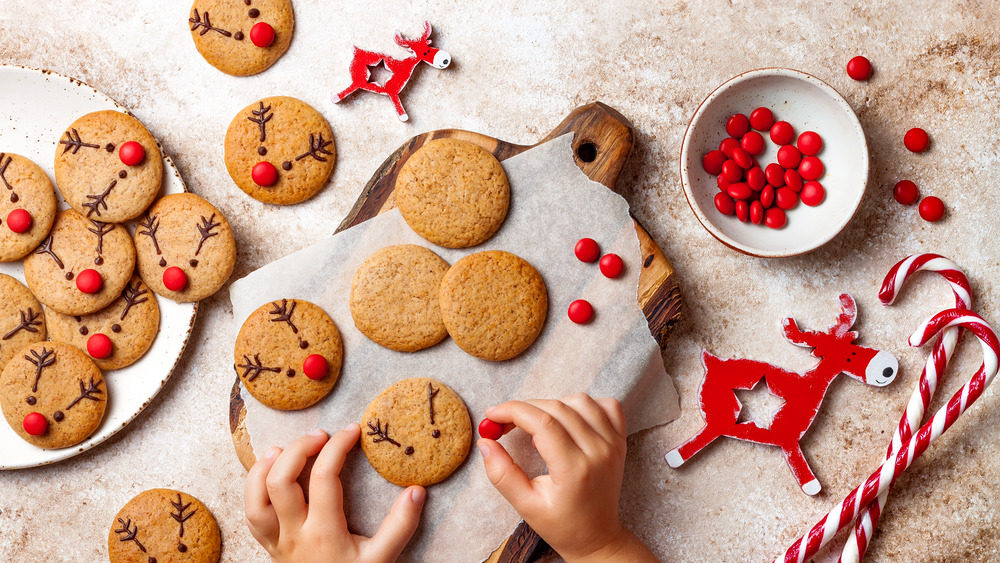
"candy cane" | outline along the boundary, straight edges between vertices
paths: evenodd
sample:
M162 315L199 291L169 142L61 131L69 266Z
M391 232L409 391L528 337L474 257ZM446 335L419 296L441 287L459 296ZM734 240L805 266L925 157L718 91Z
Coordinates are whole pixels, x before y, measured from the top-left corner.
M953 327L943 331L934 344L932 350L889 445L886 456L886 460L911 437L913 430L918 427L935 392L940 376L944 371L954 351L958 338L958 329ZM948 281L955 296L956 308L972 310L971 290L968 279L955 263L937 254L920 254L910 256L894 265L884 279L879 295L884 306L892 303L901 287L910 276L920 271L931 271L939 273ZM849 538L846 542L840 559L841 563L859 563L865 554L876 526L887 501L889 490L886 490L872 503L863 508L855 522L853 540Z
M939 313L924 323L909 339L910 346L921 346L942 330L954 326L962 326L975 334L980 341L984 356L983 363L976 373L952 398L897 451L825 516L775 561L794 562L800 563L813 556L844 527L854 520L862 507L868 505L887 489L919 456L923 454L933 441L951 427L961 414L978 399L997 374L1000 357L1000 344L994 331L981 317L965 309L951 309Z

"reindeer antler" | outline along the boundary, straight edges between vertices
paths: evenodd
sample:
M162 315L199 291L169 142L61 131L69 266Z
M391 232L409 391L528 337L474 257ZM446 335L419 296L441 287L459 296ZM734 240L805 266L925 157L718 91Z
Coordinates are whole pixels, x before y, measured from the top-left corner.
M124 534L124 536L118 538L122 542L132 541L137 545L141 552L146 553L146 549L137 538L137 534L138 528L137 524L133 526L130 518L126 521L121 518L117 518L117 520L122 526L122 528L113 530L115 534Z
M79 385L81 393L80 396L73 400L65 409L68 410L77 404L81 400L85 399L97 402L101 400L97 395L103 393L99 388L102 381L95 383L93 378L91 377L89 381L89 385L85 385L83 381L79 381Z
M42 321L38 320L41 315L41 311L35 313L31 307L28 307L27 313L21 309L20 314L20 324L2 337L2 340L7 340L16 335L19 331L24 330L28 332L34 333L38 332L37 326L41 325Z
M853 325L857 316L857 307L856 302L852 296L846 293L842 293L839 297L842 311L838 316L837 322L829 331L839 338L843 338L848 335L852 341L858 337L857 332L850 332L849 330Z
M92 214L96 213L99 218L101 215L101 207L107 210L108 206L105 200L117 183L117 179L113 179L105 191L100 194L92 194L85 196L89 201L81 204L88 209L86 216L89 218Z
M218 235L218 232L213 232L213 229L220 226L222 224L214 221L215 213L213 213L210 218L201 217L202 223L196 226L201 238L196 251L195 256L199 255L201 248L202 250L203 245L207 239Z
M424 41L429 44L432 42L429 39L432 32L432 27L429 21L425 21L425 29L424 33L421 38L421 41Z
M373 439L373 443L377 443L385 441L397 447L401 447L401 444L393 439L389 435L389 422L385 423L384 428L379 419L377 419L375 426L368 420L367 425L370 430L366 434L370 436L379 436Z
M141 282L137 281L134 286L128 282L122 292L122 297L126 300L126 305L120 317L120 320L124 320L132 307L145 302L148 301L148 297L141 297L148 292L139 288Z

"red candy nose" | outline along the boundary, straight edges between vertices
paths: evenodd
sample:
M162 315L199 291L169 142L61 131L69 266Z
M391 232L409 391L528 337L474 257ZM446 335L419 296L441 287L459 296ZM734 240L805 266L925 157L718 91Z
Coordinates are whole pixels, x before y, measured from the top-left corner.
M101 275L95 270L91 269L87 269L80 272L76 278L76 284L78 289L85 294L92 294L97 292L101 289L103 282Z
M484 418L478 426L478 431L481 437L493 440L497 440L503 436L504 426L487 418Z
M268 187L272 186L276 183L278 175L275 167L270 162L262 161L254 165L251 172L251 177L255 183L263 187Z
M182 291L186 288L188 281L186 273L178 267L173 266L165 269L163 276L163 281L164 285L168 290L176 292Z
M100 359L108 358L112 351L112 343L109 337L100 333L95 333L87 340L87 351L93 358Z
M145 156L145 152L143 146L137 142L133 141L129 141L124 143L123 143L119 149L119 157L122 163L128 166L135 166L143 162Z
M303 371L308 378L315 380L321 379L327 375L328 371L328 363L324 356L317 354L307 356L303 363Z
M22 424L24 431L32 436L40 436L47 433L48 423L45 417L39 413L35 412L31 412L24 417Z
M265 22L259 22L252 27L250 31L250 40L255 45L262 48L270 46L273 42L275 38L275 32L272 26Z
M7 225L9 229L15 233L23 233L29 230L32 225L32 218L29 212L23 209L15 209L10 212L7 217Z

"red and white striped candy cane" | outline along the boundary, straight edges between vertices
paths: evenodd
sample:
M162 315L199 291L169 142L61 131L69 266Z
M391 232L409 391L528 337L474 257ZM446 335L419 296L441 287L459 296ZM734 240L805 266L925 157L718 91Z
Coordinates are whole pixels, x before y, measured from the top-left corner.
M936 315L924 323L909 339L910 346L921 346L941 330L955 326L961 326L973 332L981 342L984 355L983 364L973 377L925 424L897 451L832 510L774 561L802 563L813 556L844 527L854 520L861 508L869 504L887 489L919 456L923 454L933 441L951 427L961 414L978 399L997 374L1000 357L1000 344L994 331L981 317L965 309L949 309Z
M935 392L940 376L944 371L954 351L959 333L957 326L942 331L935 341L932 350L890 443L886 455L886 460L911 437L913 430L919 427L928 406ZM955 296L956 308L972 310L971 290L968 279L955 263L937 254L919 254L907 257L892 267L884 280L878 296L885 306L893 302L902 286L911 275L921 271L932 271L941 274L950 284ZM846 542L840 559L841 563L859 563L865 554L878 521L887 501L889 490L886 490L873 502L862 509L854 523L854 534Z

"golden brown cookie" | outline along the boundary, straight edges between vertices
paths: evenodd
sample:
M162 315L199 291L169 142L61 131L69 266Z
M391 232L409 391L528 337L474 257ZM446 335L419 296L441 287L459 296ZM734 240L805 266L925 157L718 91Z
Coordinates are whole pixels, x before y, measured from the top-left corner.
M294 14L290 0L195 0L188 21L195 47L208 63L224 73L236 76L246 76L259 73L270 67L283 55L290 45L294 26Z
M105 110L87 114L79 118L68 127L57 145L55 156L55 176L57 185L63 197L70 206L85 217L105 222L120 223L138 217L153 201L159 192L163 175L162 160L156 140L138 119L119 111Z
M261 306L253 312L242 325L235 344L235 369L240 379L254 398L269 407L281 410L299 410L313 405L328 394L338 379L342 363L343 349L340 333L333 321L321 308L310 302L294 299L284 299Z
M46 173L37 164L26 158L12 153L0 153L0 228L0 263L21 259L37 246L48 234L54 220L57 209L55 193Z
M178 302L193 302L208 297L220 289L229 278L235 265L236 249L233 233L228 222L221 212L205 199L190 193L179 193L165 196L154 204L136 226L134 238L139 273L142 279L155 293Z
M19 349L27 345L46 340L47 329L41 305L26 287L13 277L0 273L0 371L2 371L7 362L13 358Z
M323 116L305 102L289 97L271 97L255 102L240 111L231 122L225 138L225 164L230 175L239 188L258 201L274 204L293 204L310 198L326 184L336 162L336 150L332 130Z
M0 375L0 407L8 423L19 436L30 443L45 449L65 448L82 442L98 428L105 413L108 391L100 369L82 352L67 344L52 342L39 342L19 349Z
M102 371L119 369L130 365L142 357L152 344L158 331L160 315L156 298L138 276L133 276L121 293L120 297L104 308L94 313L81 316L65 315L46 308L45 318L51 340L70 344L87 353Z
M399 172L395 186L396 203L407 224L422 237L435 244L449 248L464 248L477 245L487 240L499 229L505 218L509 207L510 195L508 180L500 163L490 152L470 142L446 138L433 140L425 144L406 161Z
M216 521L206 506L193 496L179 491L167 489L152 489L143 492L133 498L119 511L111 525L107 541L110 563L215 563L220 560L221 544L221 533Z
M90 220L71 209L58 212L50 234L39 247L24 259L24 273L28 287L43 304L64 314L83 315L99 310L117 298L132 275L137 255L130 236L124 226Z
M485 251L466 256L454 264L442 280L440 300L443 320L450 335L461 348L471 355L490 361L500 361L515 357L531 345L542 330L547 312L547 293L543 279L534 267L522 258L504 251Z
M400 486L420 485L427 486L444 480L465 460L471 447L472 427L468 410L459 395L441 382L428 378L411 378L393 384L372 401L364 412L362 423L362 449L373 468L385 479Z
M356 327L371 340L383 346L397 351L412 352L432 346L447 337L447 331L441 317L439 301L441 281L449 267L448 263L432 251L416 245L396 245L378 250L365 260L357 270L353 279L350 296L350 309Z

